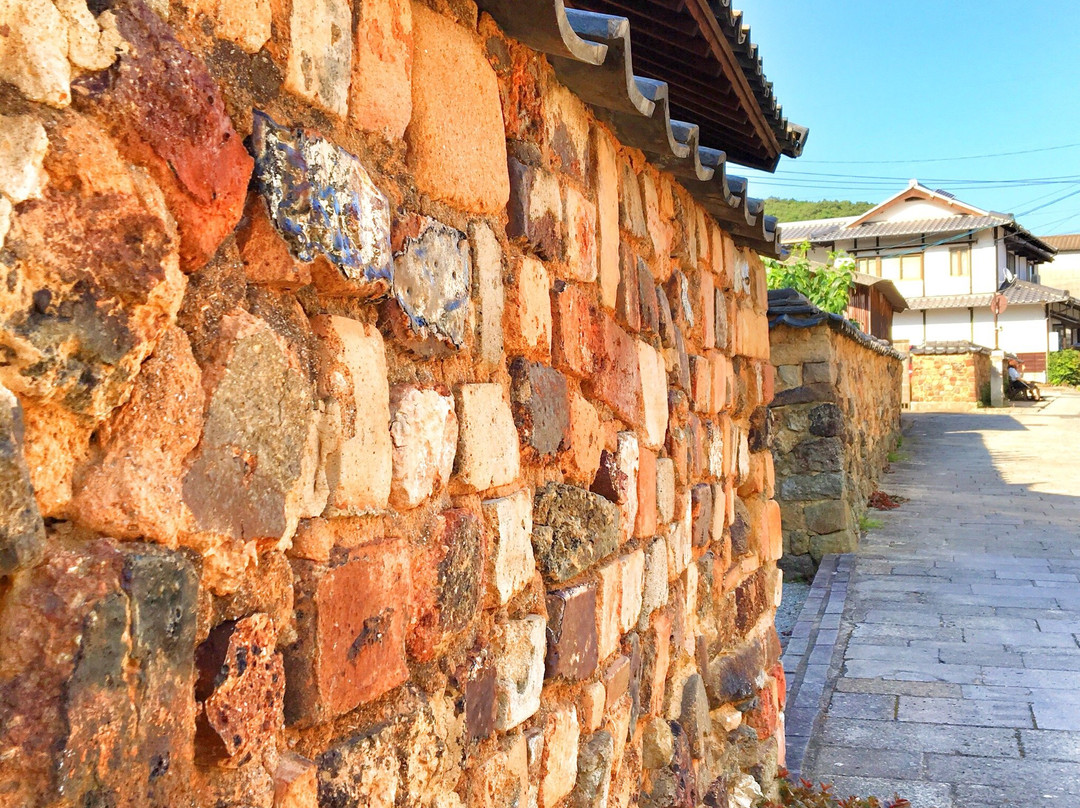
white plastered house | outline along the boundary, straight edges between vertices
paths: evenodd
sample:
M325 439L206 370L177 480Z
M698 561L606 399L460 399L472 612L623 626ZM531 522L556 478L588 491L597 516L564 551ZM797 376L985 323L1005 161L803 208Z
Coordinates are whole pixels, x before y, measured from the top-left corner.
M935 342L966 341L991 348L995 347L994 316L989 303L999 289L1009 303L998 319L998 345L1005 351L1016 354L1025 363L1025 377L1044 381L1047 353L1075 340L1080 322L1080 302L1064 291L1038 283L1038 268L1054 258L1055 249L1023 228L1012 215L983 210L962 202L947 192L932 190L912 180L908 187L859 216L781 224L781 240L787 247L809 241L811 259L824 261L829 250L843 250L856 259L858 271L891 280L910 305L908 310L895 314L891 339L898 349Z

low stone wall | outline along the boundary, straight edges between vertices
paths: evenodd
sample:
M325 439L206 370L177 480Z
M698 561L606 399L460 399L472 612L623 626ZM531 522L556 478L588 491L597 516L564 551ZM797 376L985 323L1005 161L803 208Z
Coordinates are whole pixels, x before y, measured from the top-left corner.
M911 370L911 399L913 403L956 404L975 406L984 392L989 389L991 370L991 357L988 349L966 351L961 353L941 354L919 354L915 348L910 356Z
M859 340L825 321L807 328L777 323L770 333L773 363L777 371L776 396L770 409L777 492L782 514L784 554L779 565L790 575L811 576L823 554L853 551L858 546L860 517L865 513L867 500L888 460L888 453L896 447L900 426L902 363L899 354Z
M555 76L546 58L508 37L470 1L194 2L13 2L0 9L4 44L0 60L0 263L3 267L0 382L0 806L335 808L690 807L772 787L783 752L784 681L773 617L780 593L781 535L769 453L762 435L772 391L764 271L676 180L621 143Z

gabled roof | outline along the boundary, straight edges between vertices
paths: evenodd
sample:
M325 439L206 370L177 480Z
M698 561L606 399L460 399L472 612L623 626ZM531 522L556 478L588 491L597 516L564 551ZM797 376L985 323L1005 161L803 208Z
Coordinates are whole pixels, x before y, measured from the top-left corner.
M929 234L942 234L984 230L991 227L1016 223L1012 216L1001 214L961 215L929 219L876 222L856 224L854 216L839 219L784 223L779 225L782 243L788 244L809 241L818 243L878 237L890 237Z
M962 202L946 192L932 190L922 185L912 178L906 188L857 217L851 222L852 226L868 222L884 211L915 197L945 205L958 214L965 215L987 215L988 211L983 210Z
M1046 236L1040 237L1042 241L1055 249L1059 252L1071 252L1080 251L1080 234L1064 234L1062 235Z
M766 216L763 201L747 197L747 180L726 175L727 154L745 156L745 163L773 168L781 153L800 154L807 132L779 117L779 107L761 110L762 99L745 88L763 80L757 58L746 64L722 60L713 49L686 61L670 48L664 63L655 65L665 81L636 75L637 60L631 54L632 29L626 17L565 8L562 0L477 0L479 5L511 36L548 56L559 80L594 109L600 119L609 122L623 144L641 150L655 166L676 176L687 190L730 232L736 243L773 257L780 254L775 217ZM735 16L722 25L705 0L680 0L676 10L660 0L641 0L632 4L617 4L627 14L656 6L653 12L672 24L687 26L689 21L715 38L718 25L728 47L750 48L743 32L734 30ZM688 72L711 81L701 99L704 105L693 110L695 122L704 114L731 120L733 129L713 131L703 145L701 125L671 119L676 106L668 80ZM787 141L769 127L748 126L763 115L788 134ZM661 27L653 21L647 26L655 32ZM649 46L643 45L644 56L649 57Z

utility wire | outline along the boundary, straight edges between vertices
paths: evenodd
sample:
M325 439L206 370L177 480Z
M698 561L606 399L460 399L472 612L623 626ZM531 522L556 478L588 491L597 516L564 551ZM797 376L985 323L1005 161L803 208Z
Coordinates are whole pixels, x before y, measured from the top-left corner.
M862 165L895 164L933 163L983 159L1022 155L1062 150L1080 147L1080 142L1062 145L1028 150L982 154L947 158L933 158L902 160L877 160L855 161L808 160L800 159L800 164Z

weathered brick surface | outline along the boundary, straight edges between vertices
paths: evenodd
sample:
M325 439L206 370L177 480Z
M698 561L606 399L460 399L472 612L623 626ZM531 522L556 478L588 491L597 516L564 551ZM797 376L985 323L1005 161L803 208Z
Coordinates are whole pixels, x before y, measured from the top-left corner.
M413 9L413 42L412 119L406 134L409 151L409 162L419 189L435 198L482 213L494 213L505 207L509 194L509 179L505 170L506 154L496 77L477 42L466 29L446 17L414 4Z
M782 679L774 646L761 635L779 598L778 560L791 529L810 555L838 544L850 506L807 499L798 511L771 501L774 489L802 496L843 485L851 429L839 400L816 402L801 415L810 436L774 466L769 449L792 443L792 424L770 420L767 407L846 377L830 365L828 340L808 340L811 367L770 372L762 263L721 229L675 180L628 146L555 76L550 59L511 39L475 3L396 0L124 0L103 4L23 0L0 10L0 259L7 273L0 300L0 732L0 801L3 805L514 808L720 807L730 784L751 770L769 787L782 734Z

